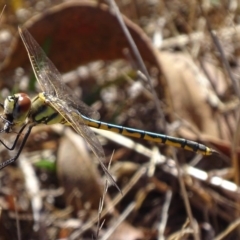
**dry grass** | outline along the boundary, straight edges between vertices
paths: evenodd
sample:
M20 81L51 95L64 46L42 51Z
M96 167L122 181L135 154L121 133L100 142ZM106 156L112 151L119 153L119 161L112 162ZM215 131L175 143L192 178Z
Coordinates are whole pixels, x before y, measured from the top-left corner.
M130 239L239 239L239 169L239 95L239 17L240 7L237 1L189 1L183 0L149 1L117 1L121 12L144 30L153 41L148 43L148 49L152 49L159 65L145 58L142 46L136 48L142 53L144 66L134 50L135 45L130 45L129 50L124 52L125 59L101 60L88 63L64 75L64 79L76 94L98 111L104 121L154 132L162 132L199 141L218 150L221 155L206 157L187 151L135 139L131 139L115 134L96 130L105 152L107 161L112 158L111 171L123 193L119 193L113 186L109 186L107 194L104 189L104 177L94 163L94 157L79 136L61 126L41 126L32 133L23 152L15 165L11 165L0 172L1 185L0 196L1 215L0 240L11 239ZM22 1L8 5L1 19L0 40L0 58L2 62L8 58L12 35L18 24L22 24L26 19L38 12L43 13L61 1ZM28 70L24 68L2 74L0 83L2 99L13 91L26 91L32 96L37 92L33 82L26 80ZM11 155L2 145L0 158L4 161ZM14 134L1 134L1 139L11 143ZM58 50L64 57L64 47ZM78 49L72 49L73 55ZM14 58L18 58L16 51ZM79 22L70 22L75 25Z

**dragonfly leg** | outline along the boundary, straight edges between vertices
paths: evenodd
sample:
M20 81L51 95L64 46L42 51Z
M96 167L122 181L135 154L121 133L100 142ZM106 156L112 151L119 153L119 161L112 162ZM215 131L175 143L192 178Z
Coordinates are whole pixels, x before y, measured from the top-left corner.
M12 158L8 160L7 160L0 164L0 170L9 165L17 160L19 156L22 151L25 144L30 134L32 129L35 125L36 124L31 124L33 125L29 125L28 129L24 137L22 142L16 155ZM24 125L25 127L27 126L25 125ZM22 131L24 130L22 129L21 129Z
M18 140L26 126L28 125L26 123L25 126L24 124L18 133L17 136L14 141L13 145L10 147L8 147L0 138L0 143L9 150L13 150L15 147L18 141Z

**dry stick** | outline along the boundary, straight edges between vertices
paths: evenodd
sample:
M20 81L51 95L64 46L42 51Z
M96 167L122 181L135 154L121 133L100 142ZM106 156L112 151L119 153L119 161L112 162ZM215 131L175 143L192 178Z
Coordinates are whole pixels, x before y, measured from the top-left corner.
M226 58L222 47L217 37L215 32L212 29L210 22L209 22L207 17L203 9L202 8L201 4L198 5L200 5L200 9L202 13L206 20L206 25L211 37L213 41L214 45L220 54L220 55L222 62L223 66L228 74L231 81L232 82L235 93L238 97L240 100L240 91L238 82L234 77L231 70L229 63Z
M19 159L19 166L23 174L24 178L25 188L30 199L33 217L34 224L33 227L34 231L38 231L40 229L41 215L41 210L43 206L42 198L40 194L40 185L39 180L36 175L36 173L33 168L33 165L22 155Z
M162 119L164 119L164 117L163 113L160 109L158 102L157 96L155 92L151 83L150 77L146 68L139 52L136 45L133 40L122 18L118 8L114 0L108 0L111 7L115 12L117 18L123 30L137 60L140 68L145 75L147 79L154 97L154 103L156 104L156 108L158 112ZM193 230L194 239L197 240L199 239L197 232L195 231L195 227L196 225L194 220L192 214L186 191L181 175L180 167L175 156L175 159L177 164L178 173L181 189L181 191L184 197L184 201L185 205L190 221L191 226ZM174 154L175 155L175 151Z
M176 232L175 232L168 237L167 240L173 240L186 239L186 236L184 239L184 235L187 235L192 234L193 230L190 228L184 228L186 229L182 229Z
M240 92L239 85L237 81L234 77L231 70L228 62L226 58L222 47L216 35L212 30L211 24L210 23L200 4L200 8L202 13L206 20L208 30L215 46L220 54L223 66L225 69L232 83L236 95L240 100ZM235 182L238 186L240 183L240 178L238 168L239 170L239 165L238 161L237 150L236 150L238 146L240 134L240 118L238 114L237 123L237 128L234 132L233 140L232 144L231 155L233 162L233 168L235 169L234 180L235 178Z
M165 202L163 206L161 217L161 219L158 230L158 240L163 240L165 239L164 234L164 233L166 226L168 218L168 212L172 197L172 191L170 190L169 189L166 193Z
M109 239L109 238L117 228L129 215L134 209L136 205L136 203L135 202L131 202L128 206L123 212L117 220L110 229L108 229L104 235L101 239L101 240L105 240Z
M16 199L14 196L14 205L15 209L16 219L17 233L18 240L21 240L21 232L19 220L18 209L17 208Z
M177 36L164 39L159 49L164 50L165 50L178 47L178 48L182 48L191 43L192 42L201 42L205 40L205 34L206 33L197 31L189 34L182 34ZM236 25L233 30L228 27L222 28L218 30L213 30L212 32L215 34L223 36L227 38L227 39L232 37L235 34L240 32L240 25Z
M103 225L105 221L104 219L102 223L101 224L100 226L101 217L103 210L105 199L107 195L108 187L108 179L107 181L106 179L105 184L103 195L101 200L100 198L100 201L98 213L97 231L96 235L96 239L98 239L100 230L101 230ZM108 168L109 171L110 169L110 168L112 161L113 156L115 151L113 151L112 156L109 163ZM122 195L122 192L121 193Z
M228 62L225 56L224 52L218 39L212 30L211 25L205 13L200 4L200 9L202 13L206 20L208 30L215 46L219 53L222 61L223 66L225 69L232 83L236 95L240 100L240 90L239 85L237 81L234 77L232 73ZM239 185L240 183L239 164L238 159L237 148L239 140L240 130L240 117L238 113L237 122L237 127L235 132L234 133L233 139L231 147L231 157L233 165L234 170L235 168L234 175L234 180L237 185ZM239 210L237 210L237 215L239 215ZM239 230L239 235L240 233L240 228Z
M4 11L6 7L6 6L5 4L1 12L0 17L0 22Z
M238 185L240 184L240 180L239 167L238 156L237 151L240 134L240 117L238 113L237 120L236 131L234 131L233 142L232 140L231 149L231 155L233 166L234 170L235 168L234 175L234 182ZM223 51L220 43L218 40L218 39L212 31L211 28L210 24L207 20L207 23L208 29L215 45L220 54L223 65L230 78L231 82L232 82L235 93L240 100L240 91L238 82L237 82L232 73L228 62Z
M233 75L230 67L220 43L216 35L216 34L213 33L210 22L208 20L202 8L200 8L206 20L208 30L215 46L219 53L222 61L223 66L225 69L232 83L236 96L240 99L240 90L238 81L235 79ZM238 185L240 184L240 177L238 169L239 169L239 165L237 153L237 149L240 135L240 117L238 114L237 121L237 127L235 132L234 130L234 134L231 149L231 156L233 164L233 168L235 169L234 178L235 183Z
M220 234L213 239L215 240L219 240L226 239L224 238L232 232L232 231L238 227L239 227L240 223L240 218L237 219L233 222Z
M149 73L148 72L142 58L136 45L130 33L125 24L118 8L114 0L108 0L108 1L112 11L113 10L120 25L125 35L134 54L139 67L140 68L142 73L146 76L147 80L154 98L154 102L156 106L157 111L160 117L164 123L162 127L162 129L166 129L166 123L164 120L164 114L159 104L157 95L152 85Z
M102 228L103 225L105 221L104 219L101 224L101 215L103 211L104 204L108 189L108 182L106 179L104 190L102 199L100 199L100 201L98 213L97 231L96 235L96 239L100 238L99 237L99 233Z
M125 196L139 180L142 176L146 174L146 165L142 165L133 176L126 186L125 185L122 191L123 192ZM94 217L96 218L92 219L86 223L79 229L72 233L69 239L78 239L82 233L88 230L94 224L98 221L98 217ZM114 198L110 207L108 207L102 211L101 216L101 218L105 217L109 212L112 208L114 206L115 206L120 202L122 198L122 194L121 193L117 193L119 194Z
M190 225L193 231L193 236L195 240L200 240L198 232L199 232L197 228L196 230L196 222L193 216L187 193L182 176L182 172L178 161L176 155L175 149L172 149L173 154L173 158L175 161L176 166L178 174L178 180L180 185L181 191L183 197L184 203L187 212L188 218L189 216Z
M219 51L223 66L224 66L226 71L228 74L233 85L233 87L235 91L235 93L238 97L240 100L240 94L239 85L237 81L234 77L232 73L230 68L229 63L226 58L225 55L225 54L217 37L215 33L214 34L211 28L210 23L206 18L208 30L215 46L217 49Z

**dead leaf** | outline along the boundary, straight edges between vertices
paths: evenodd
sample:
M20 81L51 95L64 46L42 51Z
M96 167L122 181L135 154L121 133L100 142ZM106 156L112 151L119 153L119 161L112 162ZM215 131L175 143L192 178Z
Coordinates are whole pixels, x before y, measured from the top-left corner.
M109 60L125 58L123 50L130 47L116 18L108 9L105 5L98 5L97 2L85 1L69 1L53 7L43 13L32 18L23 25L33 36L36 41L42 46L47 46L47 54L57 68L62 72L66 72L82 64L97 60ZM157 61L154 50L149 39L139 27L124 16L124 20L144 60L148 62L156 65ZM17 33L16 38L13 43L11 52L0 68L2 73L11 71L17 67L29 65L29 61L25 50Z
M211 86L208 84L203 82L203 77L199 70L192 60L184 54L180 53L160 52L159 54L159 58L161 62L162 70L167 80L168 85L171 99L174 111L173 112L180 116L183 119L189 122L193 127L199 131L212 136L219 137L218 129L216 124L218 115L213 109L208 102L208 96ZM176 114L174 117L176 120Z
M58 151L57 166L57 174L60 181L64 189L64 194L67 204L73 206L75 212L85 208L98 209L100 199L101 199L103 190L103 186L98 172L97 171L95 166L86 149L86 145L83 139L78 135L69 129L66 129L65 136L62 140Z
M139 240L144 239L144 235L142 231L141 230L134 227L125 221L126 222L122 222L118 227L108 239L111 240Z

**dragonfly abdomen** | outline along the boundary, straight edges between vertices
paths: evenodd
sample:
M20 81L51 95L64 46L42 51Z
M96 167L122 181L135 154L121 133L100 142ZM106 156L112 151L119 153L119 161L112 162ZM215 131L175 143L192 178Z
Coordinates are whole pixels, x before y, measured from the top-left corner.
M88 118L84 116L82 116L85 122L85 124L91 127L97 128L114 132L127 136L137 138L139 138L150 141L155 142L161 143L175 147L181 148L198 153L200 153L204 155L212 155L214 151L206 146L202 144L192 141L181 138L174 137L167 135L155 133L137 129L125 127L123 126L111 124Z

